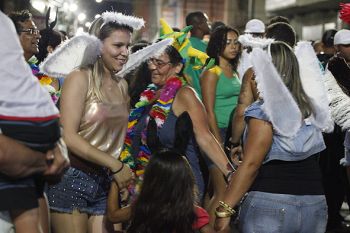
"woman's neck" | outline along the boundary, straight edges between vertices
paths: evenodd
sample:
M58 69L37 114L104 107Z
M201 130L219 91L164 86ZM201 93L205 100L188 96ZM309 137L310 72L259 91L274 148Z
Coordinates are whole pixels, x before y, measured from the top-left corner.
M232 70L232 66L230 62L225 58L221 56L219 58L219 64L220 68L224 69L224 70L228 69Z

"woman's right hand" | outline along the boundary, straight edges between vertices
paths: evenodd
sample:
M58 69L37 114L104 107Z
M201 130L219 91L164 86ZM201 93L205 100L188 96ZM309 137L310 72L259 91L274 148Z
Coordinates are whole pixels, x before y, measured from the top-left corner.
M122 169L118 173L114 174L113 175L114 180L117 182L119 189L122 189L126 187L130 184L134 177L133 174L132 170L125 164L124 164Z

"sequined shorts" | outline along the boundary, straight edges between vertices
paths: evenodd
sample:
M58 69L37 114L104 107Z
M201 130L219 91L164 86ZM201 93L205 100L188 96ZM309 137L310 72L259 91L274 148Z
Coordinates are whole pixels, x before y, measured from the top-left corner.
M92 215L106 215L107 197L112 178L107 175L107 173L102 175L101 174L87 173L75 168L69 168L64 175L60 183L48 187L47 194L51 211L52 210L64 213L72 213L75 209L80 211L82 213L86 213Z

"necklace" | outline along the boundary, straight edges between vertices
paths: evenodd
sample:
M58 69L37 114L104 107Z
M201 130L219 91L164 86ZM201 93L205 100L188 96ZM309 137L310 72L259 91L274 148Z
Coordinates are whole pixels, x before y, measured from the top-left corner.
M61 91L56 91L55 88L50 85L52 82L52 78L41 72L40 73L39 67L35 64L37 61L36 57L32 57L28 62L32 71L32 74L38 78L39 82L49 93L53 102L56 104L61 94Z
M158 130L162 127L170 111L175 96L177 92L182 86L186 85L186 81L181 77L172 77L167 80L165 85L160 90L160 94L159 98L155 102L154 100L156 96L156 92L158 88L153 84L149 85L146 90L141 93L139 102L136 103L135 108L131 112L129 116L128 127L127 132L124 143L123 151L121 152L120 159L122 162L127 164L135 173L137 177L142 176L144 172L144 169L148 163L151 154L146 142L147 133L145 128L142 132L142 137L140 149L139 153L137 154L135 159L132 155L132 141L134 137L134 133L135 127L142 116L144 116L147 105L148 107L152 102L154 103L149 113L148 112L147 123L150 117L154 117Z

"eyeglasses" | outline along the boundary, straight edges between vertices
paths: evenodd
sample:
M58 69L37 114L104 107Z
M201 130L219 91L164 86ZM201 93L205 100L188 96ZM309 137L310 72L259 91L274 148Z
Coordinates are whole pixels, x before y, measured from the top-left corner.
M155 58L151 58L147 60L147 64L149 65L153 64L154 65L159 69L160 69L166 65L168 64L172 64L169 62L165 62L161 60Z
M38 35L40 32L41 31L35 28L30 28L28 29L23 29L19 31L21 32L25 32L31 35Z

